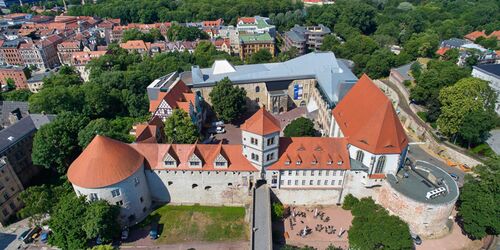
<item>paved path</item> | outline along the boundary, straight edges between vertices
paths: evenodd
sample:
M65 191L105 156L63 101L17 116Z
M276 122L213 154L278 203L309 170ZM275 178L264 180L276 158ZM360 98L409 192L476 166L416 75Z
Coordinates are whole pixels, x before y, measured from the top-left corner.
M491 131L490 132L491 136L487 141L488 144L496 154L500 155L500 129L495 130Z
M269 188L265 183L255 190L255 205L253 213L253 226L252 230L254 230L253 245L253 249L258 250L269 250L272 248L271 221L271 215L270 192Z
M125 246L120 246L120 249L154 249L177 250L195 249L212 250L232 250L249 249L249 242L245 241L238 242L192 242L173 244L164 245L142 246L133 246L129 245Z

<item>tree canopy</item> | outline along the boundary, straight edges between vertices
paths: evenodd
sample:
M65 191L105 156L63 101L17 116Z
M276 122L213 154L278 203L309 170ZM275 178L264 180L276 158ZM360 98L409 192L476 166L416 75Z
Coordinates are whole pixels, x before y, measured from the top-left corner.
M255 64L266 63L270 62L273 58L273 56L268 49L261 49L251 55L248 59L248 63L251 64Z
M500 213L500 157L497 156L491 159L483 165L475 167L474 172L478 176L466 175L464 184L460 191L458 211L458 216L460 217L463 230L468 233L471 237L478 239L485 237L488 234L497 236L500 232L500 220L498 220Z
M154 42L159 40L163 40L165 39L158 29L151 29L148 33L144 33L140 31L137 29L130 29L124 31L122 37L121 42L125 43L126 42L130 40L142 40L145 42Z
M243 114L246 110L246 91L242 88L232 85L230 80L227 77L222 80L216 83L215 87L212 90L209 95L214 111L217 113L218 117L226 121L232 122Z
M382 207L374 202L371 198L363 198L359 200L355 198L351 195L348 199L347 195L348 204L342 208L350 209L354 217L348 236L350 247L357 249L413 249L413 242L411 238L408 225L398 217L393 215L389 215L387 211Z
M127 117L122 118L118 118L113 120L107 120L103 118L99 118L95 120L90 121L78 134L78 144L81 148L85 148L92 140L96 135L101 135L128 143L132 143L134 139L129 133L135 119Z
M314 123L309 119L304 117L300 117L292 121L285 127L284 132L285 137L304 137L315 136L319 133L315 130L314 125Z
M189 27L178 25L172 25L167 31L167 37L169 41L194 41L198 39L206 39L208 38L208 34L196 27Z
M195 143L200 137L197 127L193 123L189 116L184 110L180 109L174 109L172 113L166 120L164 129L166 137L168 143L189 144Z

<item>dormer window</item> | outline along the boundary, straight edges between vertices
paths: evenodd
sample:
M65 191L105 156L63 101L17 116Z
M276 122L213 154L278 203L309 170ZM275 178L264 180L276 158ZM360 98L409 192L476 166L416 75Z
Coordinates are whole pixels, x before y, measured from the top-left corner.
M340 159L337 163L337 165L342 165L343 163L342 159L341 161Z
M165 161L164 164L165 162L165 166L175 166L175 162L173 161Z
M196 167L201 165L202 164L198 161L190 161L189 163L191 167Z
M299 159L297 162L296 160L296 165L300 165L301 163L301 161Z
M311 163L311 164L316 165L318 162L319 161L313 160Z
M330 160L328 160L327 163L328 165L332 165L333 162Z
M290 165L291 162L288 160L286 162L285 160L285 165Z
M226 166L226 162L221 161L217 161L216 163L215 161L215 166L218 167L225 167Z

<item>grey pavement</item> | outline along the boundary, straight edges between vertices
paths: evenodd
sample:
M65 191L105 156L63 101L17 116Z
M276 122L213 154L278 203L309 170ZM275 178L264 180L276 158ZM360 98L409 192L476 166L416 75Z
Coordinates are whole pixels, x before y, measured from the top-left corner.
M496 129L498 130L494 130L490 131L491 136L488 138L487 142L488 144L496 154L500 155L500 129Z
M255 204L253 213L253 221L252 230L254 231L253 244L253 249L258 250L268 250L272 249L271 221L271 215L270 192L269 188L265 183L255 190L255 195L254 200Z
M4 227L0 228L0 249L5 249L9 250L20 249L24 247L25 246L21 241L17 240L20 234L24 232L25 230L29 229L28 220L26 219L12 224L6 227Z

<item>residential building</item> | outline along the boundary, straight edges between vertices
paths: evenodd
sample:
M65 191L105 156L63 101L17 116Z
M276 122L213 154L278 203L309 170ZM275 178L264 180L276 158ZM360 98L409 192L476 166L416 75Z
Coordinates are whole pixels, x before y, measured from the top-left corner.
M14 81L15 87L19 89L23 89L27 88L27 79L23 67L15 66L0 66L0 81L1 85L7 85L7 83L8 79L12 79Z
M26 67L35 67L40 70L51 69L61 64L60 63L57 52L57 45L63 41L62 37L58 35L51 35L51 36L34 42L30 41L21 45L19 49L21 56Z
M274 58L275 52L275 40L267 33L240 33L239 37L240 41L239 46L239 53L240 59L244 61L251 57L252 54L262 49L265 49L269 51Z
M312 6L316 5L320 6L329 4L333 4L336 2L333 0L302 0L305 6Z
M72 60L70 65L74 66L78 72L79 72L81 77L84 81L85 82L89 80L89 76L90 72L86 67L89 62L93 59L95 59L100 57L108 53L108 51L82 51L80 52L73 52L72 56Z
M11 217L15 216L18 211L23 205L18 195L24 190L23 186L20 181L6 157L1 157L0 160L0 209L2 212L0 215L0 224L5 227L10 221Z
M270 19L266 17L254 16L256 17L242 17L238 18L236 27L239 32L248 33L262 34L267 33L273 38L274 38L276 34L276 30L275 26L270 24Z
M485 65L480 65L474 66L471 74L472 76L489 82L490 87L496 91L499 94L498 97L495 111L500 115L500 64L483 64Z
M463 39L456 38L452 38L450 39L441 41L440 48L456 49L460 49L463 45L472 43L470 41Z
M151 44L150 42L145 42L142 40L130 40L125 43L120 43L120 47L126 50L130 53L136 52L144 56L145 55L149 55L149 51Z
M46 72L41 72L33 74L32 77L27 80L28 89L33 93L37 93L42 89L43 85L43 79L47 77L48 77L54 73L53 71L48 71Z
M255 110L260 107L264 107L273 114L285 112L295 107L307 107L307 115L313 119L324 134L329 134L331 119L331 111L355 83L357 78L342 60L338 60L332 52L313 52L284 62L234 66L225 60L216 60L211 68L201 69L197 66L193 66L190 72L181 72L181 78L184 83L191 88L194 93L199 92L206 102L210 102L209 94L216 83L226 77L239 87L245 89L248 99L247 104L248 110Z
M33 164L31 157L34 136L37 130L43 125L51 122L55 117L55 115L30 114L30 115L21 119L12 125L0 131L0 157L6 157L11 165L14 171L20 180L21 184L25 187L28 187L33 177L39 173L40 167Z
M4 41L0 48L0 53L3 57L3 62L10 65L15 65L24 66L24 62L19 50L20 45L25 41L21 39L17 39L15 40L8 40Z
M300 55L304 54L311 50L320 50L323 40L325 36L331 33L331 30L327 27L321 24L317 26L300 26L296 25L289 31L285 32L284 42L284 51L288 50L294 47L298 49Z
M372 197L383 206L409 223L410 229L415 233L427 236L438 235L449 232L446 226L458 196L458 186L448 173L432 166L422 165L403 168L408 148L408 139L391 103L383 93L365 74L346 95L331 114L335 133L335 137L316 137L280 138L281 125L278 119L264 109L260 109L241 125L241 144L167 144L154 142L153 133L148 132L150 140L140 141L130 144L124 143L98 135L71 165L68 171L68 178L78 196L84 196L90 201L102 199L121 207L121 223L127 225L136 224L150 212L152 203L198 203L204 205L242 205L251 203L249 193L257 181L266 182L280 201L287 205L329 205L341 203L348 193L358 197ZM435 195L437 186L442 195Z
M482 37L486 38L495 37L499 40L500 40L500 30L494 31L490 34L488 36L484 30L482 31L474 31L464 36L464 38L470 41L474 42L477 38Z
M152 114L153 117L158 117L164 122L172 113L174 109L178 108L184 110L189 116L200 132L206 117L206 111L203 104L205 102L199 93L193 93L180 78L178 73L175 72L157 79L150 84L147 89L150 105L149 110Z
M392 68L390 71L389 81L390 81L397 84L404 85L404 82L407 81L413 82L415 80L413 76L411 74L411 66L415 63L419 63L417 62L412 62L396 68Z
M57 52L59 59L60 63L66 65L71 65L72 57L73 53L76 52L82 51L83 47L80 41L65 41L57 45Z
M211 40L212 44L216 47L216 50L228 53L228 54L232 54L232 52L230 40L229 38L219 38L221 39Z

